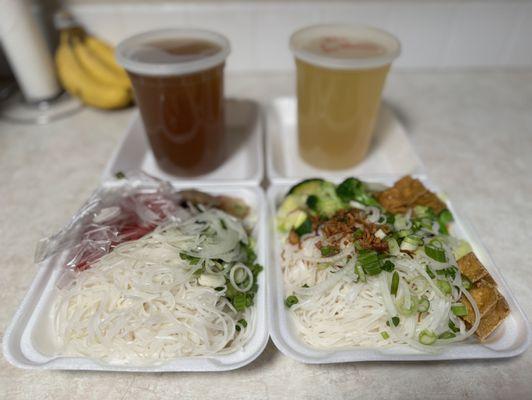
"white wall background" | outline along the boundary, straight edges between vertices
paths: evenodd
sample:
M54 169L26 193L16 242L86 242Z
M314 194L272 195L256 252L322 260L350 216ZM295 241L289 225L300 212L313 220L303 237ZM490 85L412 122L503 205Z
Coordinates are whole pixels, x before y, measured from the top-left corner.
M293 69L293 62L288 47L288 37L297 28L310 24L324 22L345 22L369 24L386 29L398 36L403 44L403 53L395 66L402 68L492 68L497 67L532 68L532 1L495 0L491 1L358 1L354 2L318 1L283 2L271 1L203 1L196 3L164 3L72 4L67 7L88 29L115 43L132 34L155 28L192 26L210 29L223 33L231 40L233 50L228 62L228 68L232 71L281 71Z

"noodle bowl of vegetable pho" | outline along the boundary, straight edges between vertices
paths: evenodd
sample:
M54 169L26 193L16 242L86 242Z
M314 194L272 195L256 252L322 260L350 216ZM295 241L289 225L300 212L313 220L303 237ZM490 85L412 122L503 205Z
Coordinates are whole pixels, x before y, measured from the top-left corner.
M71 250L66 272L58 284L51 310L52 330L58 344L58 354L70 356L83 356L110 364L148 365L185 357L224 355L240 350L252 338L257 317L255 299L258 288L258 276L263 268L256 261L249 206L240 199L226 196L215 196L193 190L177 191L167 184L147 190L130 187L128 191L98 191L81 211L77 239L73 245L69 237L73 230L69 228L49 242Z
M281 239L281 264L284 286L284 303L298 337L306 344L317 349L350 348L382 348L404 345L423 352L435 352L450 344L473 337L484 342L509 314L508 304L491 276L474 254L469 244L451 234L453 217L443 201L416 179L406 175L391 187L363 182L355 178L348 178L338 185L321 179L311 179L300 182L289 190L277 210L276 223Z

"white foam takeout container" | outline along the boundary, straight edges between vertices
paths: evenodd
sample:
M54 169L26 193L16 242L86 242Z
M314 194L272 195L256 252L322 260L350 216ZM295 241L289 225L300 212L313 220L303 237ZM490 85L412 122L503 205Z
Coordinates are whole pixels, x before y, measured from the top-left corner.
M309 364L372 361L410 361L433 360L479 359L500 358L517 356L525 351L530 344L531 338L530 326L525 315L513 296L508 286L497 269L491 257L480 241L477 235L469 223L461 217L455 207L447 200L447 206L454 216L455 221L452 230L453 235L469 241L475 253L497 283L500 291L508 302L511 313L503 323L490 337L488 341L481 343L473 337L466 341L450 345L438 354L421 353L406 346L399 346L385 349L367 348L333 349L329 351L312 348L299 339L288 310L284 305L283 279L280 262L281 240L276 228L274 218L277 207L291 185L298 181L292 181L291 183L275 184L268 189L270 237L270 265L267 269L268 301L270 334L277 348L286 355L298 361ZM402 176L371 176L357 175L359 179L370 182L375 182L391 185ZM418 176L426 186L437 193L441 193L428 179ZM334 181L339 182L348 176L338 176Z
M50 349L52 341L50 329L48 327L48 312L56 284L65 268L64 264L69 252L64 252L56 257L52 257L37 266L37 273L27 293L5 333L3 343L4 357L15 366L22 368L80 370L153 372L176 371L223 371L241 367L251 362L261 354L267 343L268 337L266 298L266 274L264 270L259 276L259 288L255 300L257 316L253 335L243 349L227 355L200 357L180 357L159 365L141 366L113 365L105 364L83 357L67 357L60 354L54 355ZM256 248L259 263L266 267L267 262L266 201L263 191L257 187L241 187L227 185L205 186L197 182L193 185L186 182L180 182L176 187L186 188L192 186L197 189L216 194L224 194L241 198L252 207L252 217L256 219L253 235L257 243ZM109 181L103 185L118 185Z
M173 176L160 169L150 148L140 114L136 112L127 129L120 144L108 163L102 175L102 182L113 178L117 172L125 172L135 170L142 170L150 175L164 180L194 183L199 182L203 185L230 185L259 186L264 174L263 129L259 105L251 100L230 98L225 100L226 126L226 157L222 165L212 172L199 176L191 177Z
M292 97L280 97L265 105L265 128L267 155L267 172L269 180L274 183L290 182L311 177L345 176L386 175L403 175L420 173L424 172L423 164L414 150L404 128L390 106L384 101L381 107L376 124L374 136L367 155L363 161L354 167L342 170L328 171L316 168L306 163L299 155L297 140L297 120L296 99Z

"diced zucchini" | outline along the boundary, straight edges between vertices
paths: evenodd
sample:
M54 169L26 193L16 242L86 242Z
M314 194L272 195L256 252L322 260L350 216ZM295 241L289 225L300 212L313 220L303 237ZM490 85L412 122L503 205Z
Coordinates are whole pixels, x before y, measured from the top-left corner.
M297 228L307 220L307 213L301 210L295 210L290 213L283 218L278 216L277 220L278 224L278 229L283 232L287 232L291 230Z
M289 192L289 196L304 196L306 205L310 207L320 215L330 217L345 206L337 195L335 185L330 182L315 178L303 181L291 188ZM306 203L309 197L312 199L311 204Z

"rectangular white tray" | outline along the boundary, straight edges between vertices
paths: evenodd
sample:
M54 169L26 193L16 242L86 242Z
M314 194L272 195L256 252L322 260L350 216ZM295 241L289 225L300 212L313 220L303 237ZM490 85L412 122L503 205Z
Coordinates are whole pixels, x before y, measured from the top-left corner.
M3 337L3 350L5 358L14 365L21 368L79 370L154 372L175 371L223 371L241 367L251 362L262 353L268 341L266 279L268 245L266 228L267 208L264 193L259 187L210 186L206 187L196 183L194 187L207 192L230 195L242 198L251 206L256 218L255 230L252 235L256 238L258 262L266 268L259 276L259 289L256 296L257 317L254 334L242 350L227 355L204 357L180 357L157 366L138 367L100 364L90 359L81 357L49 356L44 350L49 332L46 328L47 309L52 297L54 288L64 268L64 261L67 255L63 253L38 265L36 276L25 297L15 314ZM187 187L187 182L175 187Z
M325 351L312 348L301 341L298 337L284 303L283 282L280 263L280 249L281 245L274 221L277 206L294 182L270 186L268 191L270 238L270 264L267 272L269 297L268 301L270 334L277 348L286 355L298 361L308 364L371 361L412 361L499 358L516 356L524 352L530 344L531 338L530 326L525 315L498 271L491 257L472 228L458 213L455 207L448 201L446 202L455 219L453 234L469 241L476 255L493 277L509 305L511 314L497 330L488 341L482 344L473 339L465 342L451 345L438 354L425 354L403 346L390 349L371 349L367 348ZM392 185L399 176L384 178L357 175L362 180ZM439 193L436 187L426 179L420 177L427 187Z
M159 168L149 145L143 123L138 112L134 116L120 144L107 165L102 176L102 182L113 178L117 172L125 172L133 170L141 170L155 177L174 182L200 182L204 185L211 184L218 184L259 185L264 176L263 127L258 103L249 100L239 99L226 99L226 141L227 157L225 161L219 168L202 176L186 177L170 175Z
M292 97L280 97L266 105L265 111L267 158L267 174L270 181L278 183L313 177L320 177L329 178L351 176L374 175L401 175L423 173L424 169L421 161L413 149L409 139L402 125L386 102L382 104L376 125L374 137L366 158L358 165L350 169L327 171L313 167L305 162L299 155L297 140L297 122L296 99Z

